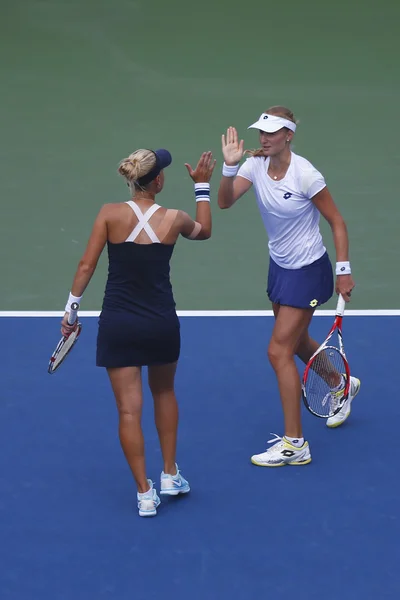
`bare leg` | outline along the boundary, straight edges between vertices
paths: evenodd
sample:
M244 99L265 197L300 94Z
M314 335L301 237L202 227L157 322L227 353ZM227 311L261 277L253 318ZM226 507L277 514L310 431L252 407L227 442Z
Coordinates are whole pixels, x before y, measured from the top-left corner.
M149 380L149 385L154 399L155 419L157 429L164 462L164 473L176 475L176 453L178 421L178 407L174 389L174 381L177 363L165 364L167 365L151 366L148 368Z
M315 363L315 370L323 380L327 383L330 388L334 388L340 385L341 379L341 375L334 366L325 352L321 352L318 356ZM306 330L301 337L298 345L296 355L303 361L306 365L311 357L319 347L319 344L313 339L309 335L308 331Z
M327 356L321 353L321 354L318 366L318 373L332 389L340 384L341 377L340 373L336 370ZM297 347L296 354L301 361L305 364L307 364L309 360L319 347L320 344L310 337L310 336L307 328L301 336ZM273 304L273 310L276 319L278 317L280 305Z
M308 327L303 333L300 338L297 347L296 354L301 361L305 364L307 364L309 360L319 347L320 344L309 336ZM275 318L276 320L279 313L280 305L273 303L272 305Z
M316 350L318 349L319 345L314 339L309 336L308 330L306 330L301 337L298 344L296 354L303 363L307 364L309 360Z
M301 309L285 306L279 306L273 305L276 320L268 350L268 357L277 377L278 385L283 409L285 426L285 435L292 437L302 437L301 414L301 386L299 374L294 359L300 340L307 330L314 311L310 309Z
M139 494L148 491L149 487L146 474L144 450L144 440L141 426L142 404L142 390L141 369L138 367L126 367L122 368L113 368L107 369L116 400L119 416L119 439L125 456L136 482Z

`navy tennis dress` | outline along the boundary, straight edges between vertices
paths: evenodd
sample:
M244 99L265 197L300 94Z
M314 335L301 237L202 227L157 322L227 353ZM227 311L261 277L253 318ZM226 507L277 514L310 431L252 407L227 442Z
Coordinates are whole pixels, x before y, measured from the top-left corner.
M148 222L151 217L160 207L155 204L143 215L138 206L132 201L128 203L138 218L138 223L125 242L117 244L108 242L109 271L99 323L97 340L96 365L108 368L167 364L177 362L180 352L180 324L176 312L170 277L170 261L175 245L161 244ZM133 242L143 228L154 243L148 244L140 244Z

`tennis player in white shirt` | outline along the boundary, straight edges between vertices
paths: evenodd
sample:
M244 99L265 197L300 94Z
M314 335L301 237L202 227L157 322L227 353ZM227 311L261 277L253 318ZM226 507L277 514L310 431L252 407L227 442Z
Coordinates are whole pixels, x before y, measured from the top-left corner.
M265 452L251 457L253 463L260 466L306 465L311 461L310 447L303 435L301 419L301 382L294 358L296 354L305 364L320 345L310 337L308 330L315 308L328 301L334 293L333 269L321 236L319 226L320 213L326 219L332 230L336 253L336 292L341 293L347 302L355 285L351 273L347 227L328 189L323 175L306 159L291 151L291 142L296 130L296 122L292 112L283 106L275 106L262 113L258 120L249 127L259 131L260 149L248 152L251 156L240 166L244 153L244 144L234 127L229 127L226 134L222 136L222 148L224 159L223 171L218 194L218 206L223 209L229 208L253 186L260 213L267 233L270 258L268 275L267 294L272 303L275 322L268 350L268 357L276 375L283 409L285 431L283 437L276 435ZM348 418L353 400L360 388L360 381L352 376L349 397L340 411L334 416L327 419L327 427L338 427ZM333 400L340 397L341 390L332 390Z

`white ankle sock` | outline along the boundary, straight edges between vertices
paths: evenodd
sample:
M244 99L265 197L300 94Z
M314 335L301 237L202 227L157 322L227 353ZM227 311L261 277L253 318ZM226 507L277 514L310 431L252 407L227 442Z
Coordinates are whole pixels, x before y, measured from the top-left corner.
M296 447L300 447L303 446L304 442L304 438L303 437L299 438L292 438L288 436L285 435L284 438L292 445Z
M139 493L139 491L137 494L139 499L143 498L144 496L148 496L152 494L152 487L150 487L148 491L143 493Z
M345 380L342 374L341 377L339 385L333 388L332 387L332 391L338 391L344 388L345 386Z

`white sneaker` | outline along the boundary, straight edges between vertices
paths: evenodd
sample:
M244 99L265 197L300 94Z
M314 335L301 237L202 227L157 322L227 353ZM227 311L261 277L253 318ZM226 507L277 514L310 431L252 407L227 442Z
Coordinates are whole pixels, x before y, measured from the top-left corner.
M360 389L361 383L359 379L355 377L351 376L350 379L350 386L349 395L343 406L340 411L336 414L328 418L326 422L326 425L331 428L336 428L343 424L349 416L351 411L351 404L353 400L358 393Z
M148 481L150 488L146 493L142 494L137 493L137 502L140 516L145 517L155 516L157 513L157 508L160 504L160 499L157 494L153 486L153 483L149 478Z
M275 445L273 445L263 453L251 456L251 462L257 466L274 467L289 465L304 465L311 462L311 456L308 442L305 441L301 447L297 447L289 443L285 437L281 438L275 434L275 438L267 442Z
M177 473L175 475L165 474L163 471L161 474L161 484L160 495L169 495L174 496L180 494L185 494L190 491L190 487L188 482L181 474L179 470L176 464Z

